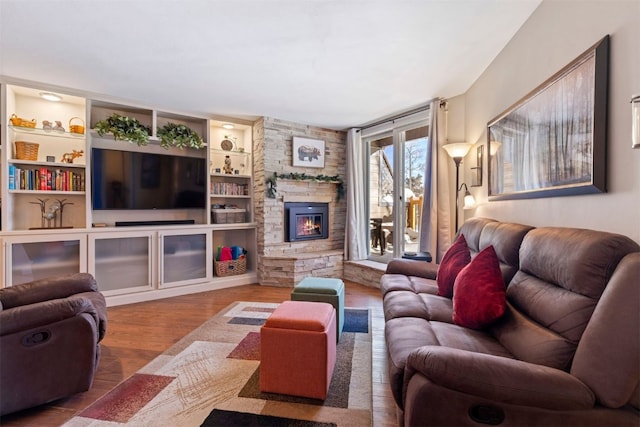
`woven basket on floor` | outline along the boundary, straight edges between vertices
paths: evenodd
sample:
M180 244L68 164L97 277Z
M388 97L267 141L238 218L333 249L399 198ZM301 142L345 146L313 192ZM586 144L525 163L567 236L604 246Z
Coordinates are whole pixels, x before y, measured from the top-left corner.
M29 160L36 161L38 158L38 154L39 144L30 142L22 141L15 141L15 153L16 159L21 160Z
M214 260L214 267L216 276L226 276L242 274L246 273L246 258L241 258L241 259L225 261L218 261Z

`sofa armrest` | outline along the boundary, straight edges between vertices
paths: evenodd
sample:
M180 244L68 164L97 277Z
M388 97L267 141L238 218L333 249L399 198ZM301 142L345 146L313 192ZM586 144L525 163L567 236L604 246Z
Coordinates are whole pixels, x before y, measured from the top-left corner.
M89 300L93 308L93 311L87 311L87 313L91 314L96 323L99 335L98 338L99 343L104 337L106 333L107 323L107 310L105 297L99 292L85 292L70 296L68 299L84 299Z
M428 263L424 261L397 258L390 261L387 265L386 274L402 274L408 276L414 276L429 279L435 279L437 274L438 265L433 263Z
M404 395L413 374L421 374L434 383L459 392L499 402L555 410L577 410L591 408L595 405L595 394L583 383L575 377L561 370L508 358L436 346L425 346L417 349L409 355L405 370L403 390Z
M14 333L48 325L84 313L90 314L94 319L97 318L96 310L90 299L78 297L76 298L58 299L21 306L10 309L6 309L0 312L0 337Z
M31 282L0 289L0 300L2 305L2 309L5 310L15 307L61 298L66 298L77 293L90 292L98 292L98 287L94 277L87 273L78 273L75 274L42 279Z

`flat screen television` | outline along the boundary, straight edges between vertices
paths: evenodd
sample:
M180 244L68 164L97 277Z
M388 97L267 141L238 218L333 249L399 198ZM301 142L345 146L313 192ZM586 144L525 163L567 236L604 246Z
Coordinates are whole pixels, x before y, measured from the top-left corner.
M205 159L192 157L96 148L92 148L91 168L92 206L94 210L117 209L121 210L130 209L142 210L151 209L175 209L204 208L206 203L206 193L205 178L206 174Z

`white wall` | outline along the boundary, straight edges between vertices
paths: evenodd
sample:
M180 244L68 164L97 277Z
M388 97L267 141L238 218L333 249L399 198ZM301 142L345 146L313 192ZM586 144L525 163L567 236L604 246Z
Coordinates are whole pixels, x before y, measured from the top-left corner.
M640 0L569 1L565 0L545 0L465 95L465 141L486 144L486 126L488 122L558 71L606 35L610 35L608 153L607 168L607 181L608 193L603 194L506 201L487 201L486 159L483 187L471 189L480 205L473 211L465 211L466 216L485 216L505 221L517 222L538 226L567 226L596 229L624 234L640 243L640 149L631 150L631 115L630 100L633 94L640 94ZM470 165L474 164L473 151L465 160L465 182L470 179Z

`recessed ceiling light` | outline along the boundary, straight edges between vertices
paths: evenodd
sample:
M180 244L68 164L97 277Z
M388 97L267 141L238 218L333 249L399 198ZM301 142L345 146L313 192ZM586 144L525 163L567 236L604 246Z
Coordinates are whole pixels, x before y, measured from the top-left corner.
M46 92L40 92L39 95L44 99L50 101L57 102L62 100L62 97L58 95L52 93Z
M222 127L226 129L233 129L235 125L231 124L226 123L228 124L223 124Z

